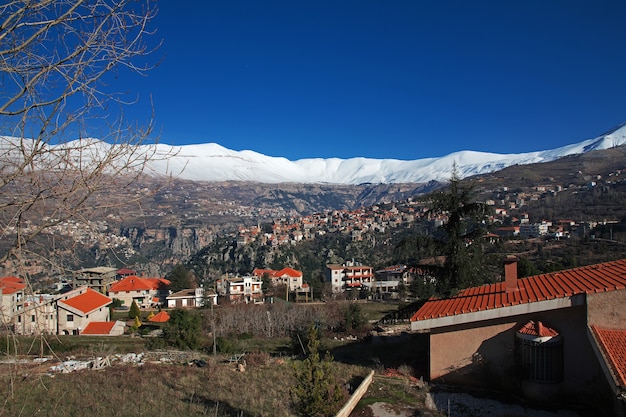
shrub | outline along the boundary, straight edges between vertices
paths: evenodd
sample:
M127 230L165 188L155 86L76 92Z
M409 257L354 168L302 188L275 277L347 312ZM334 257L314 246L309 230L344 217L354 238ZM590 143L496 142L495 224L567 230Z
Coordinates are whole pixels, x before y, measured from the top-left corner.
M168 345L181 349L188 349L195 350L203 347L203 342L201 334L202 320L198 314L182 309L175 309L171 311L169 320L164 328L163 335Z
M336 381L333 371L333 359L328 352L322 359L319 352L319 335L316 327L311 325L308 333L307 358L299 364L294 364L294 370L297 383L291 392L292 402L297 413L304 416L319 417L334 415L339 408L344 397L342 389Z
M140 311L139 307L134 299L130 307L128 315L128 318L133 319L134 319L140 316Z

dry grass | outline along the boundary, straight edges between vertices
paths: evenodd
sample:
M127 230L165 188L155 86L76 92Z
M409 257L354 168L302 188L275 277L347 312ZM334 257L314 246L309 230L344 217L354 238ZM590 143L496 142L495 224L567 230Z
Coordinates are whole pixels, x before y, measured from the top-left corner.
M91 415L168 417L205 415L214 416L265 416L290 417L295 415L291 408L289 389L295 383L291 361L258 356L247 365L245 372L238 372L233 364L208 362L206 367L180 365L146 364L142 366L120 365L97 371L89 370L52 376L46 375L27 375L3 372L0 382L0 397L5 400L0 406L0 416L26 416L41 415L58 417ZM337 363L335 368L340 381L347 382L356 377L362 377L367 373L367 369Z

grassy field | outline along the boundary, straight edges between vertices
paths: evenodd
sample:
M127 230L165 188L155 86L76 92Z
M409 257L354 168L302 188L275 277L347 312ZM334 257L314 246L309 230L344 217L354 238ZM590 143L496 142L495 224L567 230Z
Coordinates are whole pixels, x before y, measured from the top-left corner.
M399 303L395 302L370 302L366 303L360 303L361 310L365 318L370 322L378 321L379 320L388 313L395 312L398 308Z
M187 352L174 360L167 361L159 360L157 352L149 352L146 347L147 338L124 336L120 337L50 336L44 338L6 338L0 349L3 360L0 364L0 416L83 416L87 415L116 416L239 416L295 416L289 389L295 385L294 364L301 359L295 357L291 339L287 337L260 338L242 334L228 337L228 353L212 355L210 350L203 352ZM401 337L379 345L375 341L357 342L351 339L341 340L334 337L322 339L322 350L329 350L335 358L333 368L342 386L354 389L371 368L381 373L389 367L403 366L410 373L415 340ZM130 352L146 354L143 365L121 363L112 359L112 365L100 370L83 370L65 374L49 372L52 364L67 359L87 359L97 357L115 358ZM424 399L403 383L393 383L382 389L378 381L376 387L379 396L366 398L360 412L366 409L367 402L382 395L395 402L421 403ZM397 307L393 303L365 303L361 305L363 315L373 322ZM242 369L228 360L233 352L245 353L246 366ZM203 359L202 366L190 362L189 358ZM50 359L44 363L32 361L41 356Z
M214 361L206 357L206 366L179 364L146 363L141 366L126 364L117 364L101 370L84 370L71 373L50 375L42 371L51 365L14 364L3 364L0 385L0 394L4 401L0 408L0 416L84 416L88 415L115 416L166 416L170 417L203 415L220 416L293 416L289 388L295 384L292 359L273 358L268 355L249 356L244 372L225 360ZM369 370L362 367L337 363L334 368L339 380L346 384L365 376Z

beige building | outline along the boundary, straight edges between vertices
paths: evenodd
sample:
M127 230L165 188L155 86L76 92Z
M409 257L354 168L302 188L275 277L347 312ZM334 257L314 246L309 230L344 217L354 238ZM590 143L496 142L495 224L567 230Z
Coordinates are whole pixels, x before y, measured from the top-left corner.
M80 287L65 294L60 298L56 300L57 310L57 334L80 334L87 326L91 322L108 322L110 317L109 312L108 305L112 302L111 298L88 287Z
M83 286L87 286L103 294L107 293L111 284L115 281L118 269L110 267L95 267L91 268L85 268L73 273L73 288L77 288Z
M230 278L223 281L224 293L227 300L232 303L263 303L262 281L252 276L246 276L244 277Z
M326 282L330 282L333 293L340 293L345 291L348 289L373 289L374 277L373 268L370 266L365 266L353 261L340 265L336 264L328 264L326 267Z
M4 277L0 279L0 321L5 326L13 327L15 314L23 307L25 293L26 283L22 278L14 277Z
M303 288L303 275L302 271L299 271L292 268L285 268L278 270L255 268L252 275L256 277L261 281L265 275L269 278L272 286L281 285L286 285L290 291L295 291Z
M212 303L217 306L217 294L211 289L206 290L203 288L196 288L194 289L185 289L170 295L166 297L167 308L195 308L204 307L205 302Z
M128 276L111 284L108 294L110 297L121 300L123 305L130 307L134 300L141 309L147 309L155 307L164 303L169 293L169 280L162 278L143 278L135 276Z

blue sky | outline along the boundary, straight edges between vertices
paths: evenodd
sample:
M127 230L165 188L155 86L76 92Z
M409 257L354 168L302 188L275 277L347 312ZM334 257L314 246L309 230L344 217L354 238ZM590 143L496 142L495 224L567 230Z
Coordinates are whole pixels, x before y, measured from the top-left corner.
M126 117L146 118L150 95L154 103L156 124L164 144L215 143L236 150L246 149L293 160L312 157L358 157L412 159L441 156L461 150L515 153L553 148L595 137L626 120L626 1L529 0L525 1L369 0L345 1L175 1L159 1L159 15L154 23L163 44L157 54L164 61L145 78L132 77L118 81L140 94L141 103L126 110Z

